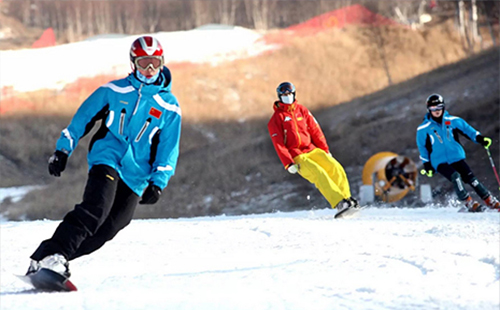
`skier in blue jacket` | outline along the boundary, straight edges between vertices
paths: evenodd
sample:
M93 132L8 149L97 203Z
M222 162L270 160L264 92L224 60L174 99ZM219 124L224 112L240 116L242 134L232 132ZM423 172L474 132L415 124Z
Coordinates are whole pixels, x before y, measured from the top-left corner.
M51 238L42 242L32 255L28 274L36 271L40 268L48 268L60 273L66 277L70 276L68 261L93 252L110 240L131 221L137 204L153 204L158 201L163 190L174 173L179 153L179 143L181 127L181 110L176 98L171 91L171 73L164 65L163 49L158 40L150 36L142 36L134 41L130 50L130 60L133 71L128 77L110 82L102 86L86 99L77 111L68 127L64 129L57 143L55 152L49 160L49 174L59 177L64 170L68 159L77 146L79 140L91 130L96 121L101 120L101 126L91 140L88 153L89 174L82 202L66 215Z
M422 173L431 178L436 170L452 183L459 200L463 201L466 207L469 212L482 212L487 208L473 199L465 188L464 183L470 184L480 198L484 201L487 207L498 209L500 208L500 203L485 187L475 176L468 165L465 161L466 155L464 150L459 141L459 134L474 142L478 143L487 148L491 145L492 139L483 136L475 129L462 119L458 117L450 115L445 109L445 103L443 97L438 94L432 94L426 100L428 112L417 129L416 141L420 154L420 158L423 163Z

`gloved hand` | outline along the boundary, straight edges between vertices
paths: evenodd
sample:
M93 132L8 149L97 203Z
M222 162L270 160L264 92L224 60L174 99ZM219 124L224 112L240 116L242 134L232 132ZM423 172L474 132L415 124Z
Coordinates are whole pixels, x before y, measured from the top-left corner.
M485 137L481 135L477 135L479 136L476 136L476 141L480 144L486 148L489 148L492 142L491 138Z
M159 187L151 183L148 186L142 196L142 198L139 204L155 204L159 199L161 195L162 191Z
M292 164L288 166L287 171L292 174L296 174L299 171L300 167L298 164Z
M419 172L423 175L426 175L428 177L432 177L434 174L435 170L432 166L430 162L426 162L425 164L424 162L423 169Z
M68 155L62 151L56 150L53 155L49 158L48 165L49 174L58 177L60 177L61 173L65 170L66 162L67 164Z

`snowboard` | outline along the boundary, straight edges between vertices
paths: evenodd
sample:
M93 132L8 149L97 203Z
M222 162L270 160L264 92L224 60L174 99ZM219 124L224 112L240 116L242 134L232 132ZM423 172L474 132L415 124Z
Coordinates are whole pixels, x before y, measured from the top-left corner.
M344 219L356 217L363 208L361 207L359 208L347 208L343 210L342 210L336 214L335 214L334 218L337 219Z
M52 270L46 268L42 268L35 272L28 275L17 275L21 280L31 285L38 290L53 292L64 292L77 291L76 287L69 279L58 273Z

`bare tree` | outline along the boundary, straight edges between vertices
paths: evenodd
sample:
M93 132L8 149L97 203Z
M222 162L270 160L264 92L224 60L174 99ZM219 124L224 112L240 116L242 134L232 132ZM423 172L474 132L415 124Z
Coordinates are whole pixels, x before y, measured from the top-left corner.
M245 0L244 2L247 15L249 19L253 21L254 29L269 29L270 24L269 19L269 12L276 7L276 2L268 0Z
M194 22L196 27L198 27L202 25L207 23L209 20L209 2L202 0L195 0L192 2L193 8L193 13L195 22Z
M92 3L87 3L86 8L85 21L87 21L83 24L86 26L86 33L88 36L92 36L96 34L94 26L95 26L94 20L93 18L94 14L93 11L93 7Z
M28 25L32 24L31 23L31 1L26 1L24 2L20 2L21 7L20 10L22 13L22 20L23 24Z
M497 45L497 40L494 29L492 24L494 19L492 16L491 11L493 11L496 7L494 3L493 4L485 2L481 2L481 7L485 17L486 23L488 27L492 41L495 46ZM497 10L498 12L498 7Z
M66 36L68 41L72 42L76 41L77 37L75 33L74 24L74 17L71 11L63 9L61 4L59 1L56 5L57 9L57 13L61 16L61 20L65 23ZM64 13L65 17L64 19L63 15Z
M234 25L235 23L236 10L239 3L239 1L237 0L222 0L219 2L220 22L221 24Z
M104 1L100 1L98 2L94 2L96 6L96 10L95 21L97 32L98 33L107 33L109 28L108 25L108 17L107 19L108 13L108 2Z
M421 19L423 18L425 11L425 7L427 4L427 0L413 1L404 1L398 0L394 8L394 13L395 13L394 17L402 23L410 26L414 29L422 27L423 23L429 21Z
M61 1L54 4L53 13L53 18L51 18L52 22L52 27L56 29L58 33L63 33L67 32L66 22L67 22L65 18L64 19L64 14ZM72 40L71 33L66 33L66 37L70 43ZM71 19L68 13L66 16L71 20Z
M473 42L477 42L481 39L480 38L478 30L478 18L477 5L476 0L471 0L471 30L472 34Z
M465 16L466 13L465 4L463 0L459 0L457 4L457 10L459 29L462 38L465 39L464 47L467 52L470 53L472 52L472 43L469 36L468 25L467 19Z
M276 27L283 28L301 22L332 10L356 4L361 4L374 11L400 20L409 25L421 25L425 9L430 0L393 0L389 1L373 0L228 0L59 0L5 0L1 3L9 8L9 14L22 22L25 26L41 28L51 27L55 29L60 40L71 41L80 39L86 36L113 32L133 34L144 32L169 31L190 29L209 23L221 23L265 30ZM461 0L439 1L439 8L448 7L457 14L457 23L467 49L471 49L471 45L480 38L481 20L490 26L490 31L494 40L498 32L492 25L498 21L499 4L494 1Z
M158 31L159 25L161 18L161 2L155 1L135 1L137 9L136 14L137 12L135 19L146 18L147 20L147 28L146 28L149 32L153 32ZM141 7L144 6L145 8L143 14L139 8ZM129 33L137 33L137 30L128 32ZM142 29L138 31L144 31Z

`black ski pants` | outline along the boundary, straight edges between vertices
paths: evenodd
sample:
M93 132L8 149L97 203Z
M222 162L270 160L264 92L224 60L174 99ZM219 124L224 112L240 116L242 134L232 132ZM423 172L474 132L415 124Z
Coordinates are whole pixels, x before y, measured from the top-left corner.
M105 165L96 165L91 168L83 196L83 201L75 206L73 210L67 213L63 220L59 225L51 238L42 242L36 251L32 254L31 258L38 261L49 255L59 253L63 255L69 260L91 253L100 248L106 242L112 239L117 233L131 222L139 197L120 179L115 169Z
M464 183L471 185L480 198L484 200L486 198L490 195L489 191L486 189L482 183L480 183L473 173L468 165L465 160L461 160L450 164L445 163L441 164L437 167L437 171L451 182L453 183L454 188L457 195L460 200L465 200L470 196L464 187Z

